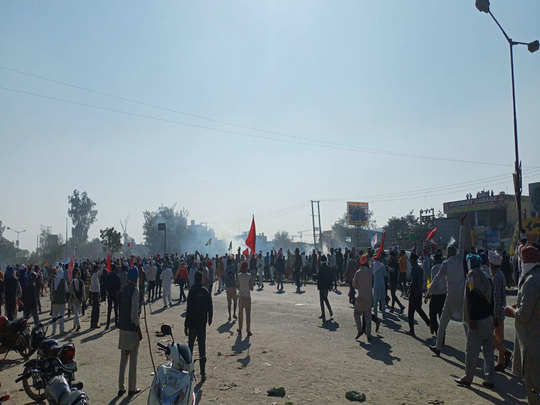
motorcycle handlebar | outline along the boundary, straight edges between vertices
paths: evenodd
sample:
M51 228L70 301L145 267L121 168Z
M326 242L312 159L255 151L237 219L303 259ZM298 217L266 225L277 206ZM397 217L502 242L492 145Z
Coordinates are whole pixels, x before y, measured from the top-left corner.
M167 349L167 346L164 345L159 342L158 341L157 345L159 348L164 350Z

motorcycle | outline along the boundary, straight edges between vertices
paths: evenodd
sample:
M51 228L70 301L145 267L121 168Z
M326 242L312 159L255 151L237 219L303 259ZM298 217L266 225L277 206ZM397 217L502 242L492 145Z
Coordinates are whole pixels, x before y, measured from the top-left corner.
M47 327L40 323L33 328L30 339L31 352L37 351L36 358L30 360L25 363L23 372L16 381L22 381L24 390L29 397L37 402L43 401L46 397L45 389L49 380L55 376L56 369L50 367L51 361L58 359L62 365L62 370L69 385L73 383L77 369L77 364L74 359L75 357L75 347L73 343L67 343L60 346L56 339L47 338ZM50 320L48 324L56 321L59 317Z
M25 360L32 355L33 351L31 349L29 328L28 327L28 319L21 318L10 321L4 316L0 316L0 354L5 354L4 359L5 359L10 351L17 351Z
M46 382L44 398L39 401L42 402L46 399L50 405L90 405L89 398L82 389L83 383L70 383L66 380L65 375L70 373L71 369L66 367L57 357L49 360L43 360L41 366L42 374L49 376ZM25 376L24 373L14 381L17 383L22 380Z
M175 343L170 325L161 325L161 331L164 336L170 336L173 341L166 346L158 342L157 345L159 350L164 352L168 361L166 363L159 365L150 388L147 405L194 405L196 401L194 390L194 386L195 378L193 361L190 349L187 345Z

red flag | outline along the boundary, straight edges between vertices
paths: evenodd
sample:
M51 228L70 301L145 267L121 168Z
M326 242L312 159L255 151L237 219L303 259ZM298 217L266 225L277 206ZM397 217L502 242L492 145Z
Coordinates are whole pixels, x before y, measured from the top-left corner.
M383 251L384 247L385 237L385 233L383 233L381 243L379 248L375 256L373 257L378 260Z
M254 217L252 217L252 220L250 230L247 238L245 242L246 244L250 249L252 254L256 253L255 252L256 246L256 230L255 226Z
M74 261L73 263L74 256L72 256L68 266L68 277L70 281L72 278L74 266Z
M48 266L49 264L49 263L47 260L44 264L44 266Z
M106 260L106 270L109 274L111 271L111 258L110 254L108 254Z
M134 257L132 254L130 258L130 262L129 264L131 268L134 264Z
M247 247L242 253L245 257L249 257L249 251Z
M431 231L429 232L427 236L425 241L427 242L428 241L433 238L438 230L438 227L436 227Z

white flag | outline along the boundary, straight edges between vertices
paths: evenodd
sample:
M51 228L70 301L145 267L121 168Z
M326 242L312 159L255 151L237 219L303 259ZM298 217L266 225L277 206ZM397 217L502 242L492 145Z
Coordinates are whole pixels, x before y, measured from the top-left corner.
M448 247L453 246L451 245L455 244L456 241L454 237L452 236L450 239L450 240L447 246Z
M374 235L371 239L371 247L374 248L378 241L378 236L379 235L375 234Z

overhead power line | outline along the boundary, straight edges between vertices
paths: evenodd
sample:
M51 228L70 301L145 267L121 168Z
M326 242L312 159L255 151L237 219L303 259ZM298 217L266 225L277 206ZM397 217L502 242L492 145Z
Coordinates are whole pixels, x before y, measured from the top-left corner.
M99 90L92 89L87 87L5 66L0 66L0 69L14 73L95 94L116 99L121 101L171 113L179 114L185 116L253 132L265 133L274 137L264 137L200 125L175 121L143 114L131 113L126 111L111 109L56 97L40 95L22 90L2 88L4 90L48 99L60 102L69 103L89 108L95 108L115 113L128 114L141 118L157 120L214 131L281 142L288 141L296 143L349 151L355 151L369 154L384 155L404 158L428 160L491 166L509 167L512 165L495 162L474 161L461 159L456 159L400 152L342 144L334 142L297 136L278 131L265 129L233 123L203 115L179 110L150 103L136 99L122 96ZM279 139L274 136L278 136L285 139Z

